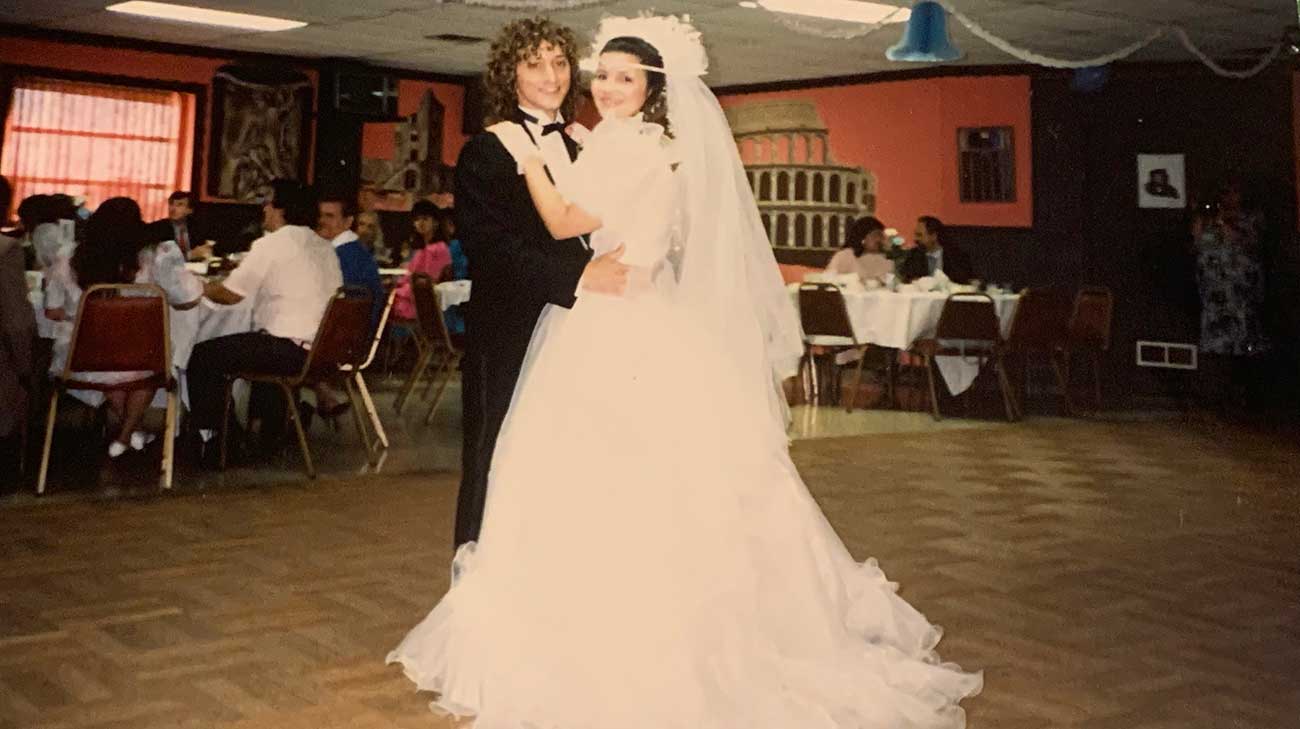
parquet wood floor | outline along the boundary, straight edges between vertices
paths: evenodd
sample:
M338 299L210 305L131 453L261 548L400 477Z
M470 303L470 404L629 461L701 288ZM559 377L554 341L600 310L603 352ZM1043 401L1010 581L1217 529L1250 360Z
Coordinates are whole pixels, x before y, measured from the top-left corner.
M1283 728L1300 726L1300 448L1286 439L1230 430L1198 430L1179 423L1084 423L1045 426L1031 422L1014 427L802 441L794 452L810 487L856 556L876 556L910 601L947 628L943 656L986 673L986 692L966 704L975 729L1090 729ZM449 727L382 657L446 590L455 474L425 476L377 477L116 500L61 500L0 508L0 727L58 729L277 729Z

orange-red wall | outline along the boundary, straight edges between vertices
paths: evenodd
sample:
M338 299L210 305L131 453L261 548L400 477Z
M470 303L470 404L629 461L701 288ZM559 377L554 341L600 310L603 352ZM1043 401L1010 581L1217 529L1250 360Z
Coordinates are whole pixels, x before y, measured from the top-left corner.
M756 100L805 99L815 102L829 130L831 152L836 162L860 165L877 175L877 218L909 236L917 216L931 213L950 225L1012 227L1031 227L1033 222L1030 81L1027 76L992 76L984 77L944 77L721 96L724 108ZM1013 126L1016 167L1016 199L1013 203L973 204L960 202L958 192L957 128L968 126Z
M206 117L203 121L203 139L198 164L201 199L211 199L206 193L206 159L210 142L212 102L211 97L211 80L218 67L230 62L232 58L206 57L106 47L24 38L5 38L0 63L42 67L68 71L134 77L142 79L203 85L208 90L204 105ZM315 86L318 82L318 75L314 70L302 68ZM309 170L312 159L309 155Z
M209 89L204 111L210 116L203 122L204 134L200 160L195 160L199 167L200 189L206 185L206 158L209 147L210 117L212 108L210 82L217 68L231 61L233 57L204 57L139 50L122 49L35 39L7 37L1 40L0 63L51 68L60 70L151 79L167 82L200 84ZM421 94L425 88L431 88L445 108L443 160L452 165L467 138L461 133L464 96L464 89L460 85L408 79L399 79L399 114L409 114L417 110ZM375 144L392 146L392 124L386 130L372 131L370 127L382 127L386 125L367 125L367 133L362 141L364 150ZM318 84L318 73L304 64L302 68L314 85ZM319 101L319 92L313 95Z
M398 114L409 115L418 111L421 97L426 89L430 89L444 108L443 146L442 161L447 164L454 165L467 138L463 133L464 87L460 85L409 79L400 79L398 89ZM372 123L365 125L362 142L362 158L388 159L395 153L395 123Z

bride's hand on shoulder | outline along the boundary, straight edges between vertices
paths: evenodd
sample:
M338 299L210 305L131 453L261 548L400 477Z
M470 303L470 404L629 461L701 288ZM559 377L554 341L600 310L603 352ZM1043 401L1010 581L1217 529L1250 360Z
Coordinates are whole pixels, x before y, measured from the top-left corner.
M530 138L522 126L516 123L503 121L489 126L487 130L496 136L516 163L518 171L522 173L527 163L535 159L540 161L540 151Z
M575 121L566 128L566 132L572 140L580 146L584 145L592 131L580 123Z

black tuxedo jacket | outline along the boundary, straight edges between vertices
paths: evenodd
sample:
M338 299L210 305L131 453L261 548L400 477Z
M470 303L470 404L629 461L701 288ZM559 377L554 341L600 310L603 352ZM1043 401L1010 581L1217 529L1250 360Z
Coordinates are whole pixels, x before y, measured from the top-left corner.
M487 488L487 475L499 431L509 406L535 325L546 303L572 307L578 282L592 254L580 238L557 241L551 237L534 206L515 162L495 135L485 131L472 138L461 151L455 173L456 229L467 257L472 290L466 307L465 358L462 368L463 418L463 467L456 526L456 546L477 539ZM571 158L576 156L576 145L566 138Z
M169 218L164 218L148 224L145 229L149 242L154 243L175 240L175 231L172 222ZM210 236L209 232L206 228L195 222L193 214L187 221L187 230L190 249L204 244ZM183 251L188 258L189 250Z
M975 276L969 256L957 246L943 246L943 271L950 281L960 284L968 283ZM906 283L929 274L928 260L925 250L919 246L910 250L898 267L900 276Z

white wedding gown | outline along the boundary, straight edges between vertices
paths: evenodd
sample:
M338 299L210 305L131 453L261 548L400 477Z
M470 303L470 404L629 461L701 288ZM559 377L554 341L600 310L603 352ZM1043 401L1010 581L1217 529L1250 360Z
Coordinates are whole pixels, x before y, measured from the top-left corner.
M762 399L742 391L727 359L715 352L689 312L674 302L668 269L653 292L625 299L583 293L572 310L549 306L538 326L494 458L480 540L457 553L461 577L435 608L387 658L401 663L418 688L440 693L433 708L476 717L473 729L893 729L965 726L959 699L979 693L983 677L941 662L933 651L941 632L901 598L873 560L856 563L812 499L788 456L786 437ZM648 266L664 258L671 242L677 188L660 128L637 120L601 124L588 140L565 194L605 222L591 242L598 253L625 242L627 262Z

